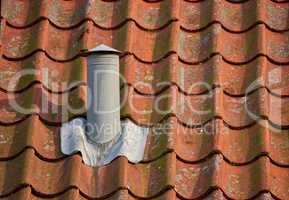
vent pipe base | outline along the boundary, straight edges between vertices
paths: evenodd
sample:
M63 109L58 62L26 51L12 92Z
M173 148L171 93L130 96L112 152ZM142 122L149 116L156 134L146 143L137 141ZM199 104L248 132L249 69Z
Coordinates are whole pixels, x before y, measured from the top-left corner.
M148 132L148 128L138 126L128 119L121 121L121 134L117 137L110 141L105 143L95 143L94 141L90 140L86 133L85 126L86 128L86 120L82 118L77 118L65 124L61 128L60 135L61 133L61 150L63 154L69 155L73 154L77 152L81 152L84 163L90 166L99 166L106 165L119 156L125 156L129 161L133 163L137 163L143 159L144 153Z

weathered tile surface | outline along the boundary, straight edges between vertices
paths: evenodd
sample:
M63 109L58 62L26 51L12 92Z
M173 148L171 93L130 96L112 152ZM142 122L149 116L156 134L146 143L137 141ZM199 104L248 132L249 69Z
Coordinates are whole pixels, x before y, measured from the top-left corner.
M289 194L289 0L116 0L112 1L96 0L43 0L15 1L1 0L0 44L0 199L140 199L288 199ZM108 165L101 167L89 167L84 165L80 154L65 156L60 151L59 129L63 123L75 117L86 115L86 59L81 52L102 43L123 51L120 60L120 70L125 80L121 82L122 118L129 118L139 125L151 127L143 161L137 164L131 164L123 157L118 158ZM23 70L34 71L16 82L11 79ZM25 110L18 111L10 104L11 100Z

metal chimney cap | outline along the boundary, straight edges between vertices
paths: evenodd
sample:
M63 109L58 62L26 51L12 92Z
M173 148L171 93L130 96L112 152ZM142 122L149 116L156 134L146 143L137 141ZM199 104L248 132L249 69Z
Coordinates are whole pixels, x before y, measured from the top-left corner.
M119 51L108 46L103 44L101 44L97 46L84 52L84 54L88 55L91 54L121 54L121 51Z

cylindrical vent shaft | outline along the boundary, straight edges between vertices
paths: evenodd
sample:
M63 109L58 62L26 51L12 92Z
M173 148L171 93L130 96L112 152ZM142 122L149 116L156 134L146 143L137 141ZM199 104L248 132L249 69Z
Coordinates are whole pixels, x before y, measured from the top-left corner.
M94 54L94 53L88 55L87 80L88 107L87 114L87 133L90 139L97 143L105 143L110 141L116 137L120 133L121 129L120 122L120 110L119 77L119 58L118 54L114 53L99 53Z

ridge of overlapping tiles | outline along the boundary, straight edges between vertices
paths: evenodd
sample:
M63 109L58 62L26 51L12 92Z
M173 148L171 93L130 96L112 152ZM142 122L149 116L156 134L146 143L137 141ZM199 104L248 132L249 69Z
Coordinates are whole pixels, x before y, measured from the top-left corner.
M288 1L254 1L250 0L230 1L186 0L154 1L144 0L142 1L90 1L90 6L83 8L89 1L30 1L29 7L21 1L1 1L1 60L8 68L2 76L7 78L23 66L40 68L44 65L58 66L56 72L60 72L64 81L78 80L77 85L59 87L62 92L56 92L43 82L41 75L25 79L10 91L23 90L7 98L7 88L2 86L1 99L6 121L2 121L0 139L5 148L1 148L0 166L7 176L0 176L2 187L0 196L9 198L23 192L31 197L62 197L74 190L72 196L87 198L151 198L156 197L189 199L194 198L233 198L237 199L258 198L288 198L288 146L288 130L278 130L288 126L287 99L275 96L288 96L286 78L283 76L287 70L289 62L288 49ZM104 43L124 51L123 64L124 75L128 79L130 95L145 100L142 102L132 101L143 113L135 113L130 106L125 106L122 112L122 117L129 117L137 123L151 126L151 132L156 124L169 120L172 127L171 134L150 135L146 150L144 162L136 165L129 164L122 156L103 168L93 168L83 165L79 154L64 158L59 149L59 128L62 122L79 115L84 116L85 110L64 117L57 114L68 101L75 107L80 107L84 104L85 94L83 87L85 76L81 71L80 66L84 67L85 63L78 53L98 43ZM262 118L257 122L251 121L250 116L244 116L244 90L248 85L242 87L238 86L240 77L233 80L232 76L239 73L250 78L250 84L261 77L263 88L251 91L253 113L257 113ZM177 102L183 97L193 104L198 103L198 108L209 108L212 113L200 118L190 118L193 114L180 112ZM166 78L173 84L164 90L163 86L150 89L139 87L135 84L139 77L152 85L161 81L156 72L168 70ZM208 88L197 88L191 91L187 86L200 80L187 77L198 72L197 78L202 78L214 88L214 94L207 103L201 99L209 94L203 94ZM159 115L145 113L150 111L155 98L167 94L177 94L175 99L164 99L159 106L169 112ZM32 109L37 115L15 113L6 103L9 98L13 99L15 95L18 103ZM41 93L47 100L47 113L39 109ZM181 73L182 68L176 68L180 63L186 70L185 76L175 77L175 73ZM141 64L139 73L127 68L136 64ZM140 45L135 35L145 35ZM146 12L140 16L134 11L140 8ZM212 76L204 77L205 70L212 72ZM214 133L209 136L201 133L208 130ZM48 90L41 88L36 82L46 85ZM90 182L80 180L85 177L92 177ZM207 17L201 20L203 7ZM249 146L255 151L249 151L244 148ZM153 69L157 65L165 63L158 69ZM12 174L15 179L11 180L7 174ZM169 109L171 105L176 106L174 111ZM284 113L277 113L281 106ZM52 106L56 114L50 114ZM224 37L228 43L223 45ZM184 79L188 85L181 84ZM210 63L217 66L217 71ZM44 136L35 137L36 133ZM260 107L254 108L254 103ZM277 130L272 125L278 125ZM133 177L128 174L138 174ZM76 8L81 12L74 12Z
M20 29L11 27L6 24L2 31L2 53L4 57L13 60L20 60L28 57L39 51L43 51L51 59L61 62L70 61L78 57L81 51L102 43L113 47L121 51L125 54L133 54L139 61L152 63L159 61L171 54L177 54L179 58L186 63L195 64L207 61L212 56L217 54L222 56L226 61L237 64L243 64L251 61L261 55L265 56L273 62L280 64L288 64L289 60L288 46L289 36L289 31L280 33L271 31L262 24L257 25L245 32L241 33L231 33L223 29L220 24L214 24L206 29L198 32L189 32L181 29L178 22L174 22L160 30L154 31L150 31L142 30L132 22L128 22L117 29L107 30L95 26L92 22L88 21L75 28L69 29L58 29L49 24L48 20L44 20L30 27ZM139 40L138 35L143 35L142 40Z
M124 117L130 117L140 125L152 125L163 120L168 116L176 116L181 123L190 126L202 125L216 118L222 119L228 126L238 128L243 128L254 124L261 119L266 119L273 127L285 128L289 126L289 97L279 97L271 94L264 88L257 89L248 95L242 96L231 96L223 92L220 88L216 88L208 93L197 95L187 95L180 92L176 86L172 86L167 90L157 95L143 95L135 91L133 87L129 86L121 89L121 115ZM81 86L69 92L60 94L50 92L44 89L40 85L36 85L21 93L10 93L0 92L0 108L3 114L0 117L1 124L7 125L17 123L34 114L38 115L41 119L47 122L59 124L77 116L85 116L86 110L86 86Z
M46 200L47 196L37 193L33 188L29 187L24 187L7 197L0 198L1 199L17 200L19 199ZM66 191L52 198L54 200L61 200L65 199L74 200L84 200L91 199L84 194L76 188L71 188ZM126 200L135 200L140 199L135 196L127 189L121 189L108 196L101 199L113 200L117 200L121 199ZM185 199L178 195L174 189L168 189L158 197L150 198L153 200L163 199L178 200ZM214 189L216 190L209 191L207 195L203 198L204 200L219 199L229 199L224 192L220 189ZM268 192L261 192L254 197L249 199L256 200L273 200L278 199Z
M288 129L281 130L272 128L265 119L252 126L241 129L237 129L231 128L225 125L222 120L216 119L202 127L186 127L179 123L176 117L170 117L165 121L154 125L149 128L150 132L147 144L143 162L150 162L159 158L170 152L175 152L180 160L187 162L199 162L203 160L211 158L217 154L221 154L228 163L235 165L244 165L252 163L258 158L265 155L270 158L271 162L277 165L285 167L289 165L289 157L288 159L289 148L288 141L289 133ZM19 123L8 126L0 126L0 140L1 144L0 149L0 160L8 160L16 157L20 155L27 149L34 149L38 157L43 160L52 162L67 158L60 151L60 138L59 131L61 125L49 125L42 121L36 116L32 116Z
M34 150L28 149L21 155L11 160L0 162L0 169L6 176L0 176L1 192L2 196L12 194L17 188L25 186L31 186L38 194L50 195L61 194L71 188L78 188L82 193L91 198L98 198L110 195L120 189L128 189L134 196L143 198L156 197L172 187L180 197L188 199L196 198L206 194L213 189L221 189L228 197L236 199L245 199L252 198L261 193L269 191L275 196L281 199L285 199L289 196L288 189L288 184L289 173L288 169L272 164L268 157L260 157L254 162L247 165L240 166L236 166L229 164L223 160L222 156L216 154L212 159L197 163L188 163L180 161L174 153L170 153L154 161L147 163L131 164L123 157L119 157L110 164L102 167L89 167L83 164L80 155L74 155L62 160L55 162L49 162L41 160L34 154ZM13 179L7 178L13 175Z
M126 55L120 59L120 67L122 87L125 85L133 86L138 93L149 95L156 95L161 93L165 90L174 85L184 94L191 95L203 94L214 88L219 87L227 94L233 96L244 96L259 88L265 88L272 94L282 97L289 96L289 68L289 64L280 66L271 62L265 57L260 56L251 62L241 65L236 65L228 63L219 55L215 55L206 62L195 65L186 64L179 60L177 54L172 54L156 63L143 63L138 60L132 55ZM40 84L47 90L53 93L64 93L86 84L86 60L83 56L72 61L61 63L50 60L43 52L37 52L32 56L20 61L12 61L4 58L0 60L0 89L4 92L13 92L20 93L32 87L36 84ZM24 75L18 83L9 83L9 89L7 82L22 70L31 70L35 71L35 75L28 78ZM246 82L242 81L246 78Z
M74 1L39 1L35 0L28 3L18 0L15 1L3 0L1 14L11 26L24 28L23 27L32 26L42 20L48 19L50 23L59 28L66 29L78 26L85 21L92 21L95 25L104 29L115 29L123 25L128 21L134 21L140 28L148 30L154 30L161 29L174 21L179 21L182 28L186 30L195 31L206 28L214 23L220 23L228 30L234 32L240 32L248 30L258 23L266 24L267 27L275 31L281 31L288 30L288 21L289 3L280 3L270 0L257 0L229 1L215 0L211 1L207 0L197 1L175 0L151 1L131 1L127 0L121 1L106 1L100 0L90 1L86 0ZM141 14L137 11L142 10Z

